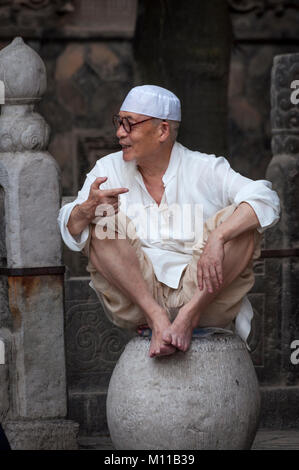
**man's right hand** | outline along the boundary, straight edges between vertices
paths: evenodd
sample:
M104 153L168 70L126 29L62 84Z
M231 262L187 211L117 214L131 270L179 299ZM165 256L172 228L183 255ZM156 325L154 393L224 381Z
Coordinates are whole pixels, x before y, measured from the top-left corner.
M90 187L90 190L88 198L84 203L80 204L80 210L83 215L90 221L94 219L95 217L100 216L112 215L117 213L119 209L119 195L127 192L130 190L127 188L118 188L106 190L101 190L100 185L106 181L108 177L97 177Z
M88 199L84 202L75 206L71 213L67 226L71 235L76 236L80 234L89 224L95 217L102 216L111 215L118 212L119 204L118 196L129 191L129 188L120 188L105 190L100 190L100 185L106 181L108 177L99 177L91 184Z

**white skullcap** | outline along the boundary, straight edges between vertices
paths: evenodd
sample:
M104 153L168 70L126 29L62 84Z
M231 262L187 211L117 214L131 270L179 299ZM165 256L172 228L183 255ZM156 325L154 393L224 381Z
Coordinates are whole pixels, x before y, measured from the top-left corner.
M168 90L158 86L152 85L144 85L135 87L129 92L121 106L120 111L132 112L162 119L166 119L178 121L181 121L181 108L180 101L177 96Z

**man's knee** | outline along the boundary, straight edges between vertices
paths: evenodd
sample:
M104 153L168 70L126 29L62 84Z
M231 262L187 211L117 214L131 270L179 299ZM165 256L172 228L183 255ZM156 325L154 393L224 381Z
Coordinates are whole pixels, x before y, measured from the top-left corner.
M114 239L116 238L116 234L115 230L111 230L111 227L108 231L108 227L104 225L95 224L91 224L91 244L92 244L96 243L94 242L100 240Z
M97 223L93 224L92 236L94 239L103 240L109 239L111 240L120 239L122 240L127 239L131 243L137 239L138 239L134 223L127 215L120 211L113 216L105 217L98 219Z
M253 255L255 247L255 237L254 230L249 230L251 231L247 231L243 234L244 236L244 241L247 251L248 256L250 259L254 256Z

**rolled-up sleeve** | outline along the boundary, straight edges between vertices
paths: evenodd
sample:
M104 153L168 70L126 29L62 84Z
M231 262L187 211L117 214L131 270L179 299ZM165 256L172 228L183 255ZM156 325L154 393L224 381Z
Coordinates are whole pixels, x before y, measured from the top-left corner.
M241 175L233 170L226 159L222 157L217 157L214 166L215 186L217 187L224 206L234 203L238 205L242 202L246 202L252 207L255 212L260 224L257 230L261 233L266 229L274 225L279 220L280 212L280 203L278 195L272 188L272 183L266 180L252 180Z
M74 207L84 201L78 201L77 198L74 202L67 204L61 208L59 214L58 218L58 222L62 238L65 244L73 251L81 251L84 247L88 238L89 232L89 227L86 227L78 236L74 237L70 234L67 226L69 219L71 213Z
M272 188L272 183L266 180L258 180L256 181L252 181L238 191L234 198L234 202L238 205L242 202L247 202L254 210L261 226L257 228L260 233L274 225L279 220L280 212L280 202L277 193Z
M73 251L81 251L84 247L87 241L89 233L89 227L86 227L78 236L74 237L69 232L67 225L72 211L75 206L87 200L89 194L90 186L96 178L95 174L91 172L87 175L86 179L82 188L79 192L76 199L73 202L66 204L60 209L58 217L58 222L62 238L65 244Z

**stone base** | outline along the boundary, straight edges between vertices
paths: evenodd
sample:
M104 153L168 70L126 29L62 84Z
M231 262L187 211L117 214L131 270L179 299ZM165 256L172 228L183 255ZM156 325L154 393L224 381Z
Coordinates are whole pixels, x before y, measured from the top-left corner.
M13 450L78 450L77 438L79 430L79 424L73 421L61 419L47 420L14 420L6 421L3 425L6 434L12 449Z

